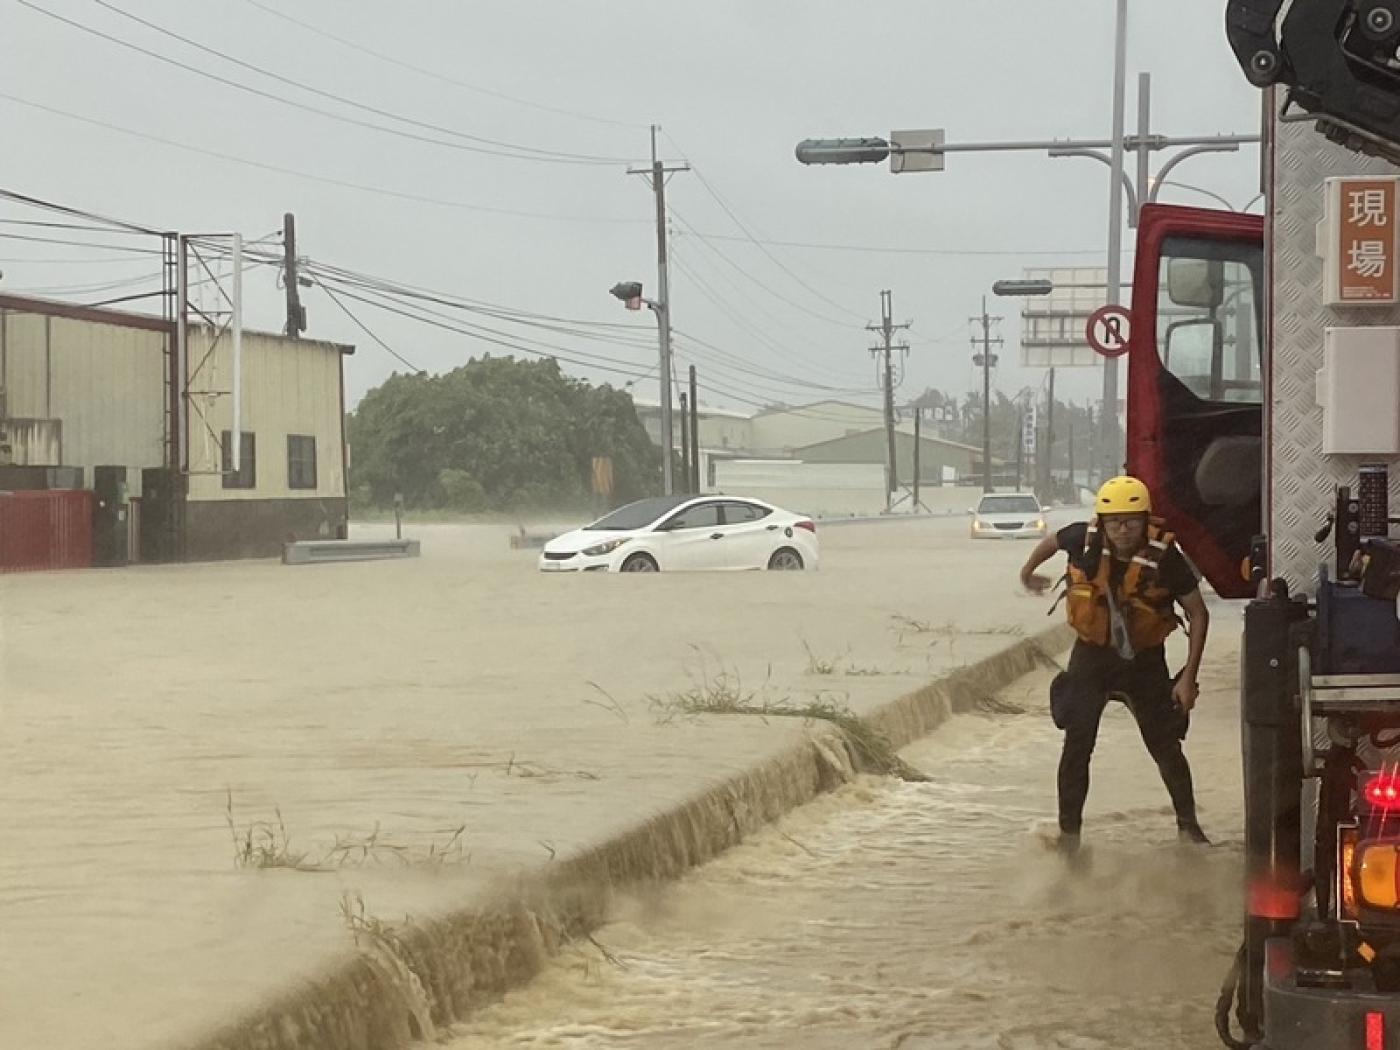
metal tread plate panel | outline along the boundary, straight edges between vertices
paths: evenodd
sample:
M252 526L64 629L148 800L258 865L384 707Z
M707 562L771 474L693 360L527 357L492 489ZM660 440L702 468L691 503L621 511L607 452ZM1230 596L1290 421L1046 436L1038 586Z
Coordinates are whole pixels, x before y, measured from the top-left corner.
M1318 564L1332 557L1331 541L1319 545L1313 537L1334 506L1336 485L1356 486L1360 464L1387 461L1385 456L1323 455L1322 412L1316 400L1316 373L1321 366L1324 328L1338 326L1400 325L1400 308L1331 308L1323 305L1323 261L1317 254L1317 225L1323 219L1325 178L1341 176L1398 174L1400 170L1381 160L1362 157L1324 139L1309 123L1279 122L1276 111L1272 129L1275 146L1272 161L1272 214L1267 235L1271 276L1270 392L1266 413L1273 441L1267 496L1271 575L1285 578L1294 590L1314 591ZM1391 508L1400 508L1400 459L1389 457Z

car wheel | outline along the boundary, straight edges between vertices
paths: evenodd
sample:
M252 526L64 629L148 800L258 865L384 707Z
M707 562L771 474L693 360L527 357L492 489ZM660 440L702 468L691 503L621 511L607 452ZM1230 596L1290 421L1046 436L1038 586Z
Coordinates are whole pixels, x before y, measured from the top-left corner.
M639 553L632 555L625 560L621 567L621 572L659 572L659 567L653 558L646 554Z
M796 551L790 548L781 548L770 557L767 568L776 571L799 571L805 568L801 555Z

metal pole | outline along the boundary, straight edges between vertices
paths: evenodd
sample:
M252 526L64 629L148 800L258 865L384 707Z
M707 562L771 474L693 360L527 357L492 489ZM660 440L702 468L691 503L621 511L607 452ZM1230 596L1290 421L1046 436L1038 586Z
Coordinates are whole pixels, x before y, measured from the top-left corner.
M912 476L912 512L917 513L920 505L921 447L921 427L922 407L914 406L914 438Z
M242 280L243 260L243 241L241 233L234 233L232 240L232 261L233 269L231 305L232 311L232 423L231 440L232 444L231 465L233 473L237 475L241 469L241 400L243 284Z
M1072 505L1077 505L1078 488L1075 479L1074 415L1072 402L1068 419L1068 468L1070 497Z
M178 469L183 473L189 470L188 420L188 251L186 236L180 234L177 240L176 309L177 357L177 401L178 409L176 423L178 439Z
M1138 75L1138 134L1137 139L1140 144L1136 152L1137 169L1136 174L1136 201L1134 207L1138 209L1151 198L1153 188L1150 176L1150 151L1141 145L1148 138L1150 121L1151 79L1150 73L1143 72ZM1132 215L1131 224L1136 227L1138 216Z
M990 374L991 366L990 341L990 320L984 295L982 299L982 313L981 320L983 335L983 450L983 492L991 492L995 489L992 483L991 436Z
M668 274L665 193L665 172L657 154L657 125L651 125L652 179L656 208L658 276L658 317L660 337L660 384L661 434L663 454L663 488L666 495L674 494L672 454L674 442L672 411L671 346L671 324Z
M1053 494L1054 486L1053 463L1054 441L1055 384L1055 366L1050 366L1049 371L1049 383L1044 476L1045 480L1043 494L1047 496L1047 503Z
M691 478L691 492L698 495L701 491L699 466L700 462L698 432L698 388L696 367L692 364L688 369L690 404L690 421L689 419L691 461L688 467Z
M1022 487L1025 443L1024 437L1025 425L1025 412L1024 407L1020 407L1017 412L1016 461L1016 491L1020 491Z
M892 510L894 493L898 487L897 455L894 424L893 380L891 352L892 320L891 292L886 291L882 293L883 316L884 360L884 405L888 464L886 509L887 513Z
M1109 304L1118 304L1121 300L1121 249L1122 245L1125 97L1127 22L1127 0L1117 0L1112 122L1112 170L1110 185L1106 299ZM1100 454L1101 477L1106 478L1116 474L1118 381L1117 359L1106 357L1103 369Z
M679 405L682 417L681 433L682 477L679 487L683 495L691 492L689 483L691 454L689 440L690 429L688 425L689 415L688 395L684 390L679 393Z

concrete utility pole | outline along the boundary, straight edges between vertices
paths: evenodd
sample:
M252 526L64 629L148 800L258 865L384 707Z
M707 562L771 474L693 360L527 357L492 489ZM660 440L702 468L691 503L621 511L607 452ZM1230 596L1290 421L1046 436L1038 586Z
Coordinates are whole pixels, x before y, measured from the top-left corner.
M893 332L909 328L909 323L896 325L892 321L892 292L884 289L881 293L882 320L879 325L867 325L867 330L880 333L883 341L880 347L870 348L873 356L883 355L884 414L886 434L887 487L886 500L886 513L890 512L893 505L893 494L898 488L898 478L895 433L894 389L892 354L895 349L907 355L909 348L907 344L892 345Z
M299 297L299 285L298 262L296 246L295 216L291 213L285 213L283 234L284 254L284 276L286 303L286 323L283 333L296 340L306 328L306 314Z
M1042 471L1041 492L1048 502L1049 496L1053 494L1054 484L1053 466L1055 399L1055 366L1051 366L1048 371L1048 397L1047 422L1045 436L1045 450L1041 459L1043 463Z
M682 419L681 431L682 471L682 481L679 487L682 494L693 494L690 484L690 465L691 459L689 435L690 434L688 396L683 389L679 394L679 401Z
M981 317L971 319L973 324L980 324L982 332L982 351L974 356L974 363L981 366L983 371L983 492L991 492L995 489L992 482L990 377L992 368L996 363L996 356L990 351L993 345L1000 346L1004 343L1000 337L993 339L990 334L992 322L1001 322L1001 317L988 316L985 296L983 296ZM973 346L977 347L977 340L974 335ZM1023 440L1018 432L1017 441Z
M701 493L699 465L700 461L698 434L698 387L696 366L690 365L688 371L690 406L689 430L690 434L690 453L691 459L687 466L690 477L690 491L695 494Z
M660 348L660 400L663 459L663 481L665 494L670 495L674 492L672 455L674 446L672 403L671 332L671 305L669 297L667 234L665 195L666 177L671 173L690 170L688 164L666 165L657 156L657 125L651 125L651 166L644 169L629 169L629 174L640 174L647 178L654 192L656 221L658 276L658 293L656 301Z

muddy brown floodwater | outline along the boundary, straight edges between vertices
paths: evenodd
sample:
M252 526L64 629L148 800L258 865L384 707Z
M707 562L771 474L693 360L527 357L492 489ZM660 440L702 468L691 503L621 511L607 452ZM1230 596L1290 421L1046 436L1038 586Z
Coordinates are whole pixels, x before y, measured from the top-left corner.
M1059 737L1043 708L1048 674L1036 674L1005 691L981 714L958 717L904 753L911 763L934 776L928 784L864 778L798 811L676 884L631 897L592 943L571 947L536 981L456 1029L452 1049L643 1047L658 1050L703 1047L961 1050L1160 1048L1203 1050L1218 1045L1212 1026L1212 1007L1239 933L1241 847L1235 688L1237 616L1222 606L1218 611L1204 693L1188 741L1205 825L1218 844L1206 850L1178 845L1165 793L1127 712L1116 704L1105 716L1086 819L1087 866L1074 873L1047 847L1053 828L1053 782Z

